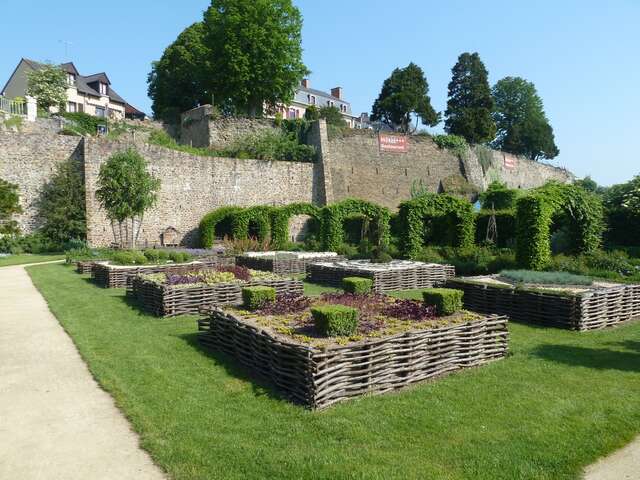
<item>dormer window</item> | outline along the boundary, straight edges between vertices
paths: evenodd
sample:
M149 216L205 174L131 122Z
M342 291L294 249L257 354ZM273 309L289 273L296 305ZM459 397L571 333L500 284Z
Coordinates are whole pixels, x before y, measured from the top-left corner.
M68 73L67 77L67 81L68 85L72 86L75 85L75 81L76 77L75 74L71 73Z
M107 95L107 84L100 82L99 85L99 93L102 95Z

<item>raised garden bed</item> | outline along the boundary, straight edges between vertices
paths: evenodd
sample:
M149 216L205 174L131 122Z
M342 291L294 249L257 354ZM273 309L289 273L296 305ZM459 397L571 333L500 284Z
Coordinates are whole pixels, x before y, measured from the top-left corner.
M107 288L123 288L129 285L133 276L140 274L165 273L172 274L181 274L186 272L211 268L217 266L232 266L236 263L234 257L224 257L220 256L208 259L179 264L169 263L161 265L113 265L107 262L95 262L92 270L94 279L98 285Z
M76 271L81 274L89 274L93 275L93 268L96 261L95 261L89 260L91 261L80 261L76 262Z
M372 263L368 260L349 260L334 262L319 262L308 265L309 277L311 282L324 284L338 287L342 287L342 280L346 277L365 277L370 278L374 281L373 290L378 293L401 290L427 288L443 284L449 278L455 276L455 268L451 265L446 265L404 260L394 260L388 263Z
M187 275L179 274L183 277L190 276L194 278L193 282L170 284L166 283L170 274L165 275L165 279L152 278L153 275L144 274L133 276L131 284L128 288L128 295L136 299L142 309L157 316L174 316L182 314L197 313L203 308L210 307L214 305L237 305L242 303L242 287L262 285L273 287L278 295L287 294L295 296L302 296L304 289L303 281L277 277L267 278L254 277L247 280L238 280L209 284L195 280L199 274L206 274L208 270L190 270Z
M483 315L467 312L459 312L449 317L417 321L390 319L389 324L376 330L376 322L384 322L384 318L374 315L360 323L358 334L352 337L317 338L305 323L305 312L283 317L263 312L252 313L234 309L211 309L207 317L198 321L199 340L203 346L231 355L251 373L267 381L286 399L313 409L321 409L341 401L368 394L380 394L393 391L465 368L482 365L504 357L508 350L507 316ZM408 300L396 300L389 297L373 296L385 305L398 301L400 311L414 311L417 307L407 307ZM357 296L353 297L353 306L358 305ZM360 305L359 311L366 311L368 307Z
M248 252L242 255L236 256L236 264L244 266L248 268L273 272L277 274L293 274L306 273L309 265L316 262L327 262L344 261L346 257L337 255L335 252L299 252L277 251L269 252Z
M464 305L467 309L479 312L507 315L513 320L558 327L581 331L600 329L617 325L640 316L640 285L629 285L595 281L590 285L552 285L514 284L497 275L449 279L446 287L464 290Z

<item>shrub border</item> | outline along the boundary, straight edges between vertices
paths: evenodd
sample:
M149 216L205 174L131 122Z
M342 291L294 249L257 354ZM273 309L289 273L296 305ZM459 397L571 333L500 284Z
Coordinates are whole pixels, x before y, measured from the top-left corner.
M371 243L376 243L382 246L388 245L390 240L390 221L391 213L387 208L365 200L350 198L324 207L321 212L322 218L322 238L323 248L328 251L335 251L340 247L344 240L344 233L343 222L346 217L353 215L360 214L372 221L377 222L377 238Z

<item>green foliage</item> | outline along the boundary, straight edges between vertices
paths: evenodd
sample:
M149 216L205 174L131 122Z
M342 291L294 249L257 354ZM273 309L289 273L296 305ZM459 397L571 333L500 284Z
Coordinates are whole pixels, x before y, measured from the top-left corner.
M320 107L318 111L319 117L326 120L327 125L332 125L341 128L347 128L348 126L340 110L335 106L324 106Z
M437 146L441 149L447 149L451 151L459 157L464 156L467 151L469 147L467 142L464 137L458 135L452 134L441 134L432 136L432 139Z
M232 230L232 235L234 239L254 238L260 241L266 240L270 237L271 225L271 214L274 207L260 205L239 210L231 214Z
M516 200L521 191L517 189L510 189L505 184L495 180L494 182L490 183L486 191L482 192L479 197L482 209L491 210L505 210L514 209L516 204Z
M419 117L424 125L435 126L440 122L440 114L433 109L428 92L429 88L423 70L414 63L410 63L406 68L395 68L390 77L385 80L381 91L372 108L371 121L381 121L396 130L406 133L411 130L412 115Z
M22 209L19 203L19 198L18 185L11 183L0 178L0 235L12 235L17 234L19 230L17 222L12 219L13 215L22 213Z
M264 286L251 286L242 288L243 307L251 311L258 310L266 304L275 301L276 297L276 292L275 288Z
M206 29L203 22L196 22L180 33L174 42L167 47L158 61L152 63L152 69L148 76L148 95L152 100L152 109L155 118L171 123L178 123L182 113L199 105L211 103L212 99L207 83L207 68L211 59L211 52L204 42Z
M292 217L298 215L310 215L316 222L320 222L320 208L310 203L293 203L281 207L273 208L271 216L271 240L275 249L282 249L289 243L289 222Z
M8 235L0 236L0 253L22 254L24 253L37 254L59 252L63 250L65 246L53 242L39 232L37 232L24 236L12 235Z
M310 309L313 319L315 327L321 335L332 337L337 336L349 336L356 333L358 325L358 311L354 308L341 305L328 305L324 306L317 306Z
M440 195L428 193L420 197L400 203L400 221L402 226L401 247L403 254L409 258L413 258L419 255L425 243L425 220L433 219L439 221L444 219L449 220L449 227L450 241L455 246L464 247L473 245L475 228L472 206L468 201L448 195Z
M199 225L200 239L201 245L205 248L211 248L213 245L216 238L222 237L221 233L231 233L231 227L228 232L221 232L220 226L226 221L230 228L231 226L231 220L234 214L238 213L243 210L241 207L231 206L227 206L216 209L204 216Z
M344 241L344 233L343 224L344 220L355 215L363 215L372 225L372 229L369 240L374 244L379 245L388 245L390 238L390 229L389 225L390 213L388 209L364 200L356 199L344 199L346 200L326 206L322 210L321 214L322 218L322 238L324 249L331 251L337 251Z
M429 263L445 263L453 265L458 275L475 275L496 273L502 270L516 267L515 256L511 250L507 249L500 249L493 247L476 246L463 248L445 247L425 247L415 259Z
M65 110L67 100L66 91L68 86L67 81L67 73L59 67L51 64L44 64L39 68L27 73L27 86L25 94L36 98L39 109L47 110L52 107L56 107L61 111Z
M70 121L71 125L66 127L68 129L78 134L92 136L96 135L98 126L105 125L105 119L87 114L83 112L63 112L62 114L64 118Z
M528 270L505 270L500 272L500 276L512 281L522 283L546 285L590 285L594 282L590 277L563 272L544 271L544 272Z
M11 116L5 120L4 121L3 123L5 127L11 129L11 128L15 128L19 130L23 127L23 118L20 116L15 115L17 116Z
M432 288L423 291L423 299L426 304L435 306L437 314L441 316L451 315L463 309L463 298L464 292L461 290L445 288Z
M492 145L496 149L519 155L523 155L534 161L546 158L550 159L556 157L559 153L554 137L553 130L544 112L543 103L532 83L518 77L506 77L496 83L492 91L495 107L493 116L497 127L497 135Z
M37 204L39 217L43 220L41 232L54 243L61 244L73 239L85 240L86 235L85 188L82 167L76 160L69 159L58 165L56 172L43 187Z
M452 174L442 179L440 184L442 188L442 192L452 195L465 196L463 197L474 196L478 193L478 188L467 180L462 174Z
M510 247L515 244L516 228L516 219L515 208L508 210L498 210L494 211L488 210L482 210L476 213L476 242L480 244L488 240L487 235L488 224L492 216L495 216L497 235L495 242L496 246L501 247Z
M317 106L313 105L311 105L306 108L305 112L304 119L308 121L314 121L319 119L320 117L320 111Z
M288 133L284 131L275 131L266 129L255 134L241 138L221 152L219 152L219 156L223 156L241 158L249 158L276 161L286 161L313 162L315 159L316 151L314 146L301 143L296 133Z
M144 265L148 263L148 259L143 252L135 250L121 250L113 253L111 257L111 262L117 265Z
M636 176L631 180L622 184L613 185L603 191L603 199L606 210L607 222L607 242L618 245L634 246L639 244L638 240L640 237L640 213L636 207L637 192L640 191L640 176Z
M588 253L596 250L600 247L604 227L602 202L599 197L579 187L555 182L550 182L517 200L516 252L517 260L521 266L535 270L543 269L551 261L551 229L554 222L565 227L569 236L571 253Z
M637 283L640 282L640 261L637 259L633 259L625 252L620 250L608 251L597 250L586 254L581 254L576 256L560 255L554 256L546 270L555 271L564 271L579 275L604 278L616 281L631 282Z
M369 278L361 277L345 277L342 281L342 285L345 292L353 294L367 294L372 292L373 286L373 280Z
M457 62L452 70L452 79L448 86L449 99L447 105L445 124L445 131L450 134L458 135L465 138L467 142L473 144L484 143L494 139L496 132L496 125L491 115L493 108L493 100L488 80L488 73L477 52L472 54L465 52L459 56Z

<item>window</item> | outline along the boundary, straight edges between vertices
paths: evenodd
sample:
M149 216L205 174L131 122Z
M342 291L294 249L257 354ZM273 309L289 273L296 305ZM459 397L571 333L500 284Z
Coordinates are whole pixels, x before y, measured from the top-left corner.
M72 86L75 85L75 75L72 73L68 73L67 77L67 81L68 85Z
M68 102L67 105L67 112L73 113L77 112L77 104L74 102Z
M287 115L287 118L290 119L294 119L298 117L298 110L294 108L289 108Z
M315 105L316 103L316 97L312 95L311 97L310 95L310 102L309 102L310 104Z
M104 107L100 107L96 106L95 109L95 116L103 118L106 117L106 110Z
M99 82L99 93L102 95L107 95L107 84L101 82L100 84Z

